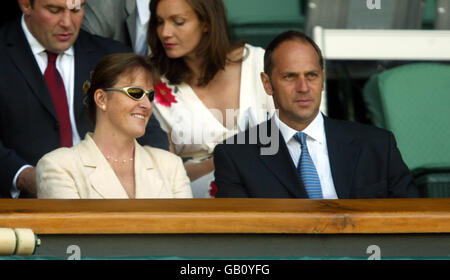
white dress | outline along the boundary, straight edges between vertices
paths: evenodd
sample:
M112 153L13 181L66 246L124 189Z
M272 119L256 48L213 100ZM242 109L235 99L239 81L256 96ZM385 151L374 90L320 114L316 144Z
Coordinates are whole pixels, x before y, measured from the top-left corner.
M156 94L153 106L153 111L161 126L170 136L173 142L176 154L188 162L197 163L212 157L214 148L219 143L239 132L269 119L274 111L273 98L265 93L259 73L263 72L264 49L246 44L244 50L244 59L242 63L240 90L240 111L227 110L226 116L221 116L220 110L208 109L197 96L191 87L187 84L172 85L163 77L160 84L155 87ZM190 183L194 198L210 198L210 184L215 178L212 172ZM222 117L226 124L225 128L220 120ZM234 127L234 129L227 129L226 127ZM237 116L237 124L235 121Z

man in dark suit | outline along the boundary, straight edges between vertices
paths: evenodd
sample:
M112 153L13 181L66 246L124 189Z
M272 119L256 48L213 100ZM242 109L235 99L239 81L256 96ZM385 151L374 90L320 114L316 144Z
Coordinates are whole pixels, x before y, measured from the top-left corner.
M88 119L83 101L84 97L82 87L99 60L108 54L133 51L118 42L92 35L80 29L83 16L84 0L67 1L63 0L18 0L23 13L22 19L4 25L0 30L0 108L0 197L16 197L20 191L20 197L34 197L36 192L34 166L44 154L62 146L62 130L63 122L67 127L69 145L75 145L93 127ZM60 111L55 104L52 89L46 76L50 65L50 53L57 57L53 64L53 74L58 75L60 80L52 83L60 88L62 79L65 104L65 123L60 119ZM139 139L140 143L168 149L168 141L166 135L161 129L154 116L149 122L146 135Z
M266 93L273 97L277 113L268 121L226 140L223 144L217 145L214 152L215 182L218 188L216 197L301 198L334 199L361 198L417 197L418 193L409 170L402 160L394 138L391 132L353 122L334 120L323 116L319 111L324 81L325 72L323 60L320 49L310 38L299 32L289 31L278 35L267 47L264 60L265 68L261 76Z

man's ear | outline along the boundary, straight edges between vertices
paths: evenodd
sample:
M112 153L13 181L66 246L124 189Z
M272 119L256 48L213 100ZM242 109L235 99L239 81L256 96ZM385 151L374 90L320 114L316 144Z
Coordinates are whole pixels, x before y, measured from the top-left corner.
M18 3L20 8L25 15L29 15L31 12L32 7L31 5L31 1L29 0L18 0Z
M265 73L263 71L261 74L261 78L263 85L263 86L265 90L268 95L273 95L273 89L270 77Z
M326 81L326 72L324 67L322 70L323 83L322 84L322 91L323 93L324 89Z

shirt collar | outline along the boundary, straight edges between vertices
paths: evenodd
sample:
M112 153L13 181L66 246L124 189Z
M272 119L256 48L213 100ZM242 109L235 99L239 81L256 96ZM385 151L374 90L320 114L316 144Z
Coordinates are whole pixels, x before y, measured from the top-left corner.
M150 0L136 0L137 13L140 21L141 25L144 25L148 22L150 18L150 11L149 7L150 3Z
M32 34L28 28L24 18L23 14L21 20L21 25L24 32L26 38L34 55L38 55L45 51L46 50ZM63 53L72 56L74 55L74 50L72 46Z
M314 140L319 142L321 144L325 143L324 121L322 113L319 113L309 125L302 131L308 136ZM274 114L275 122L278 126L281 133L287 144L294 136L298 131L297 131L290 127L280 120L277 113Z

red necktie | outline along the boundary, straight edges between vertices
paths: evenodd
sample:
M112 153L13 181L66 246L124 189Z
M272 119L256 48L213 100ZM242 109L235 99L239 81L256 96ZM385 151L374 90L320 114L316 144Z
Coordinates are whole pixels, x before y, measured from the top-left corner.
M55 64L58 54L52 53L46 50L48 57L48 64L44 74L45 79L52 98L56 113L59 122L60 136L60 147L72 147L72 132L67 99L64 83L57 69Z

